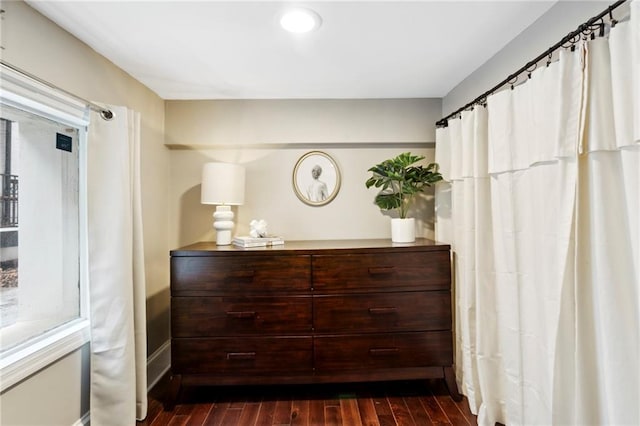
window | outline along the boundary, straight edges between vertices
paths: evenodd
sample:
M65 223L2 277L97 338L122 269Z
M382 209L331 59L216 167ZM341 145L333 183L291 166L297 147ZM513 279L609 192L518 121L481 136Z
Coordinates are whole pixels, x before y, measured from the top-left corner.
M17 162L17 151L14 145L15 139L12 135L12 122L0 116L0 215L0 328L4 328L16 322L18 307L17 295L18 279L18 189Z
M84 288L86 280L84 161L86 126L82 120L72 120L65 112L22 96L3 91L0 97L0 251L0 371L3 377L2 389L85 343L88 337Z

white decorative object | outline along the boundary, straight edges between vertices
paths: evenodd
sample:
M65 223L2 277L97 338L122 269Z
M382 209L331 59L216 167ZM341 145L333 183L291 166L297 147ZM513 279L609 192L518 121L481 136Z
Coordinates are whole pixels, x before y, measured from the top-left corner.
M250 237L237 236L233 238L232 243L237 246L246 248L257 247L265 247L283 245L285 241L280 237L256 237L258 238Z
M234 214L231 210L231 205L241 205L244 201L245 175L245 171L244 167L234 164L213 162L204 164L202 171L201 204L212 204L217 206L213 216L214 220L213 227L217 230L216 239L217 245L227 245L231 244L231 237L234 224L233 222Z
M254 238L265 237L267 236L267 222L262 219L255 219L250 222L250 236Z
M392 242L401 243L407 243L415 241L415 218L391 218L391 224Z

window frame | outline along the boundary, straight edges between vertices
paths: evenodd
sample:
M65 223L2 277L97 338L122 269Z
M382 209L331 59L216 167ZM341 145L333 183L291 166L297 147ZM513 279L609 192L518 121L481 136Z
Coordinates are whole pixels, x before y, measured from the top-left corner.
M88 107L51 89L39 87L36 83L20 81L21 94L16 93L5 87L0 87L0 105L6 105L78 129L79 192L78 197L79 207L79 316L44 333L29 339L6 351L0 357L0 393L4 391L90 342L90 333L88 271L87 185ZM48 100L54 100L48 105L28 97L30 93L34 93L34 98L43 97Z

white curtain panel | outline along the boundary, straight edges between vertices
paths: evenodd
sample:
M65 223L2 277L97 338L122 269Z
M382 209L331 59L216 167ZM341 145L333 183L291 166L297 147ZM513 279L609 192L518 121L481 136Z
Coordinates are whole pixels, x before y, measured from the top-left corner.
M140 115L124 107L110 106L115 115L113 120L107 122L94 113L89 128L88 181L89 272L91 332L91 364L90 413L92 425L133 425L137 419L146 418L147 404L146 373L146 335L145 288L140 189Z
M451 159L449 137L449 127L445 128L436 128L436 143L438 147L435 153L436 156L435 161L440 165L439 170L443 179L435 185L435 209L437 220L435 223L435 234L439 236L440 241L449 243L453 243L452 209L450 171Z
M565 373L570 367L573 372L557 391L574 398L572 411L558 401L555 420L559 423L630 425L640 424L640 308L640 253L638 249L640 212L640 144L635 140L633 118L635 111L631 88L638 83L640 71L633 59L638 53L638 45L634 45L631 22L622 22L611 30L609 39L596 39L585 44L586 68L585 91L585 126L580 159L576 219L576 279L572 297L575 301L574 319L575 339L562 342L566 352L575 355L563 366Z
M632 71L636 73L631 87L623 88L626 90L631 90L635 94L632 101L634 106L632 114L633 118L633 136L636 143L640 143L640 80L637 76L640 71L640 1L634 0L630 5L630 13L631 19L629 25L632 52L631 54L633 70Z
M464 179L464 166L469 166L471 156L462 156L463 150L471 142L463 139L473 137L469 133L468 119L463 127L461 120L455 120L449 128L451 148L451 158L450 173L453 233L454 248L455 281L456 285L455 292L456 343L455 341L457 376L460 381L462 391L468 396L470 404L474 406L480 404L475 401L477 381L475 362L476 347L474 286L462 285L458 284L469 282L468 274L473 274L473 255L474 243L466 238L470 236L469 228L473 228L473 206L469 204L473 201L473 179ZM471 211L466 210L471 207Z
M638 360L640 356L640 149L638 138L638 97L632 95L640 83L638 1L631 4L632 20L618 24L607 38L599 38L577 47L576 51L562 50L558 61L535 71L526 83L488 97L486 107L477 107L436 132L436 157L447 179L436 188L436 239L452 244L455 273L456 368L457 380L480 424L640 424L640 373Z
M562 287L571 280L568 254L571 243L572 221L575 204L576 154L563 149L572 142L561 138L570 138L576 147L578 132L560 131L560 123L565 124L570 116L579 115L579 104L561 104L559 95L580 94L581 82L580 56L578 52L564 52L561 62L539 69L526 84L497 94L488 98L489 134L489 159L491 179L492 226L494 238L495 296L494 309L497 315L496 340L500 351L487 347L487 355L498 354L502 357L502 385L499 389L488 387L494 402L478 413L482 424L492 424L496 421L508 424L551 424L554 360Z

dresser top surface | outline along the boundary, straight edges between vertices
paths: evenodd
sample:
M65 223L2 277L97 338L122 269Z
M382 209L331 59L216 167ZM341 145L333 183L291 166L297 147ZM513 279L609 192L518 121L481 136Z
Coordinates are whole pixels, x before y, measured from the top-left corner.
M369 253L377 251L386 252L419 251L450 251L450 245L437 242L432 240L418 238L414 243L394 243L389 239L364 239L288 241L281 245L262 247L250 247L246 248L233 245L219 246L211 241L194 243L171 251L171 256L206 256L226 254L240 254L244 253L255 254L263 253L270 254L326 254Z

